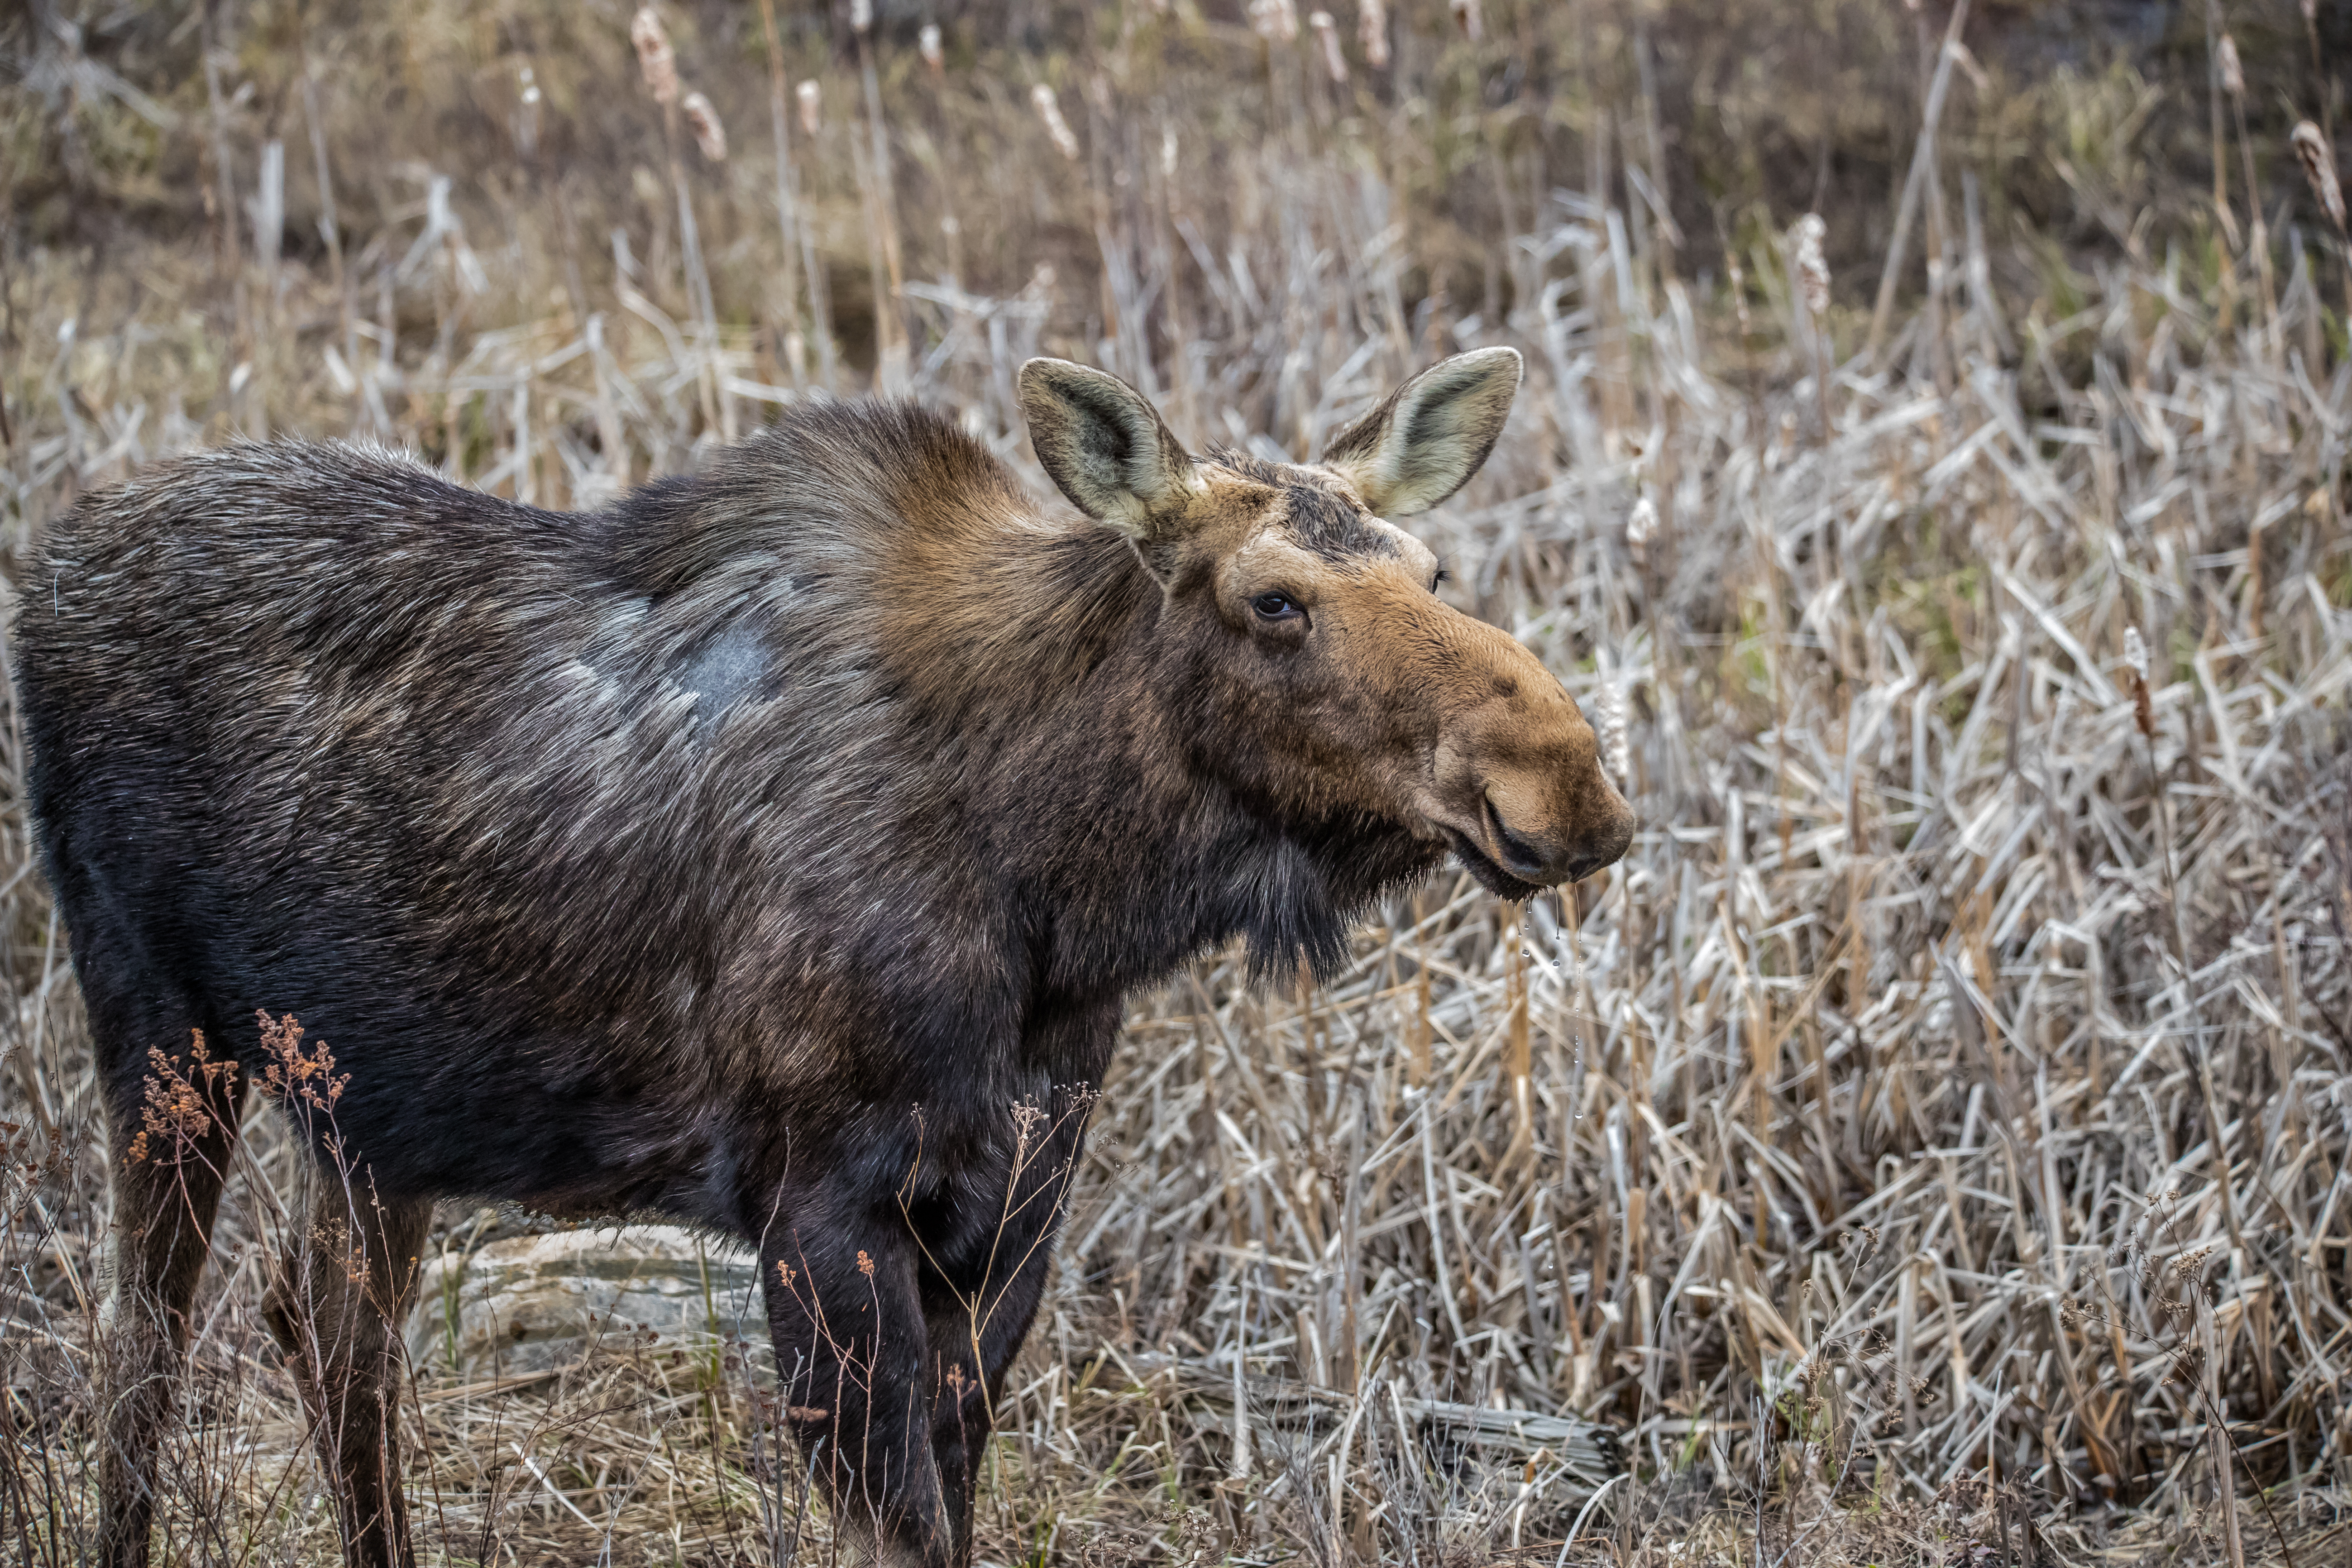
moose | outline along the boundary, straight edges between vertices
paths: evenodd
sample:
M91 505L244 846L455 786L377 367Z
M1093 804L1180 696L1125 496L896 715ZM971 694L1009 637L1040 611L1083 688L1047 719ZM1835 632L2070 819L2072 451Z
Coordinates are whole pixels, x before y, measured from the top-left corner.
M114 1258L103 1334L100 1559L117 1568L149 1559L160 1444L240 1112L254 1082L300 1099L320 1171L265 1310L303 1397L352 1564L413 1563L394 1434L403 1322L436 1197L509 1199L557 1215L666 1215L756 1246L789 1423L851 1558L896 1568L968 1563L978 1467L1003 1379L1040 1300L1055 1226L1129 994L1238 936L1260 972L1335 973L1353 916L1452 858L1498 897L1517 900L1616 862L1636 828L1572 697L1517 640L1444 603L1432 551L1393 521L1444 501L1487 459L1521 379L1517 353L1490 347L1430 366L1334 437L1311 465L1185 449L1143 395L1106 373L1045 358L1022 368L1018 395L1038 463L1085 520L1047 512L982 442L912 403L818 403L593 514L562 514L475 493L392 451L352 444L247 444L181 458L82 501L49 531L16 630L31 811L86 1004L110 1140ZM284 1052L289 1014L335 1054L331 1088ZM152 1144L160 1073L173 1136Z

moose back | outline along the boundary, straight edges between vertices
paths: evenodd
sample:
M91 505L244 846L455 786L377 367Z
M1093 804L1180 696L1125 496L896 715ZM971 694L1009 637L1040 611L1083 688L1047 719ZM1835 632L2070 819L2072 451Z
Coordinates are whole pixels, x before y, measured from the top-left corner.
M322 1169L268 1311L305 1394L352 1563L411 1562L394 1426L397 1334L435 1197L480 1194L562 1214L663 1213L753 1242L795 1432L854 1555L890 1565L965 1561L989 1413L1040 1298L1054 1226L1128 993L1238 933L1264 968L1338 964L1351 916L1452 855L1496 893L1517 899L1614 862L1634 829L1572 699L1519 643L1443 603L1431 552L1391 521L1444 500L1485 461L1519 382L1518 355L1487 349L1433 366L1339 435L1313 466L1185 451L1139 394L1098 371L1034 360L1020 386L1037 458L1087 521L1045 515L982 445L910 405L821 405L594 516L558 515L468 492L398 455L352 446L242 446L182 459L87 500L54 528L16 633L33 811L89 1009L113 1141L117 1251L104 1359L104 1559L146 1562L159 1440L245 1087L265 1079L311 1130ZM140 1141L159 1074L176 1096L166 1138Z

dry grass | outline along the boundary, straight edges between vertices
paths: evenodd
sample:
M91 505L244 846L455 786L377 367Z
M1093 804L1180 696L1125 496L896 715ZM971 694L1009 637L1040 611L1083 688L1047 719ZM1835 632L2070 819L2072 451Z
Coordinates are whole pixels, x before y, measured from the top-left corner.
M274 216L317 212L299 62L351 70L367 28L290 39L275 10L255 12L220 82L163 94L187 137L225 145L242 201L275 134L293 171L211 247L131 227L98 251L10 243L4 567L12 590L43 520L160 453L247 433L358 434L413 444L469 483L551 505L587 505L770 418L826 381L813 308L830 290L845 393L880 381L953 410L1045 492L1009 398L1013 370L1039 348L1103 363L1158 394L1181 433L1296 457L1431 353L1512 342L1532 368L1509 434L1475 488L1428 522L1464 605L1517 631L1622 738L1621 766L1647 830L1611 874L1519 910L1449 878L1378 915L1339 984L1270 994L1218 954L1139 1005L1103 1102L1052 1295L1001 1413L981 1553L997 1563L1663 1563L2319 1562L2341 1556L2352 1339L2352 1114L2339 1091L2352 1044L2347 454L2352 416L2332 226L2189 215L2138 138L2150 112L2126 74L2074 84L2056 161L2085 233L1987 239L1971 162L1927 157L1912 270L1882 351L1865 353L1877 266L1811 304L1781 238L1798 209L1742 215L1721 247L1653 220L1635 37L1602 5L1585 100L1619 111L1615 143L1577 119L1549 169L1513 105L1448 120L1402 89L1496 75L1544 12L1487 5L1483 46L1447 41L1443 7L1402 5L1395 72L1330 83L1315 28L1285 44L1134 6L1034 58L960 33L937 79L895 38L828 68L790 28L778 88L809 245L780 226L765 53L678 38L679 67L727 118L733 161L709 168L639 87L622 11L533 15L492 43L439 18L486 65L412 82L417 103L470 106L440 175L371 159L435 133L331 109L317 122L350 230L255 259ZM407 1420L421 1541L435 1562L766 1562L825 1540L761 1425L746 1362L623 1343L555 1380L416 1387ZM47 894L26 861L13 721L0 738L0 990L8 999L0 1540L26 1563L79 1562L95 1521L87 1360L107 1210L86 1039ZM271 1111L254 1111L207 1288L185 1434L166 1464L171 1562L324 1562L333 1526L257 1312L271 1223L299 1157ZM2016 99L1945 110L1948 153L2016 132ZM596 112L632 125L643 163L565 160ZM89 166L145 121L89 89ZM1618 1460L1580 1421L1614 1428L1633 1474L1584 1508ZM1850 259L1866 216L1835 211L1831 257ZM280 88L268 116L236 97L238 72ZM819 134L798 123L800 77L821 80ZM2310 200L2284 160L2263 199ZM1059 135L1028 87L1055 86Z

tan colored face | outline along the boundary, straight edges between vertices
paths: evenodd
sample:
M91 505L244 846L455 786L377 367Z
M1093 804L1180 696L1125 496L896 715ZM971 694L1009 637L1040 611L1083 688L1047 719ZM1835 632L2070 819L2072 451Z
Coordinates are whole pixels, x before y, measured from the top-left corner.
M1274 465L1232 453L1190 458L1139 395L1103 374L1045 360L1024 367L1023 396L1039 460L1081 509L1128 533L1166 594L1161 636L1210 710L1199 716L1215 733L1206 753L1237 791L1292 822L1371 816L1451 849L1491 890L1514 899L1591 875L1622 857L1636 828L1633 811L1600 765L1596 735L1561 684L1516 639L1447 605L1437 595L1438 563L1427 547L1388 520L1442 501L1473 474L1497 437L1520 372L1516 353L1492 349L1451 359L1420 375L1334 440L1320 465Z
M1187 531L1167 562L1168 616L1191 632L1184 639L1214 667L1223 721L1252 742L1229 754L1263 760L1243 782L1297 811L1358 811L1399 824L1421 839L1446 846L1491 889L1512 898L1590 875L1622 858L1636 826L1633 812L1600 765L1595 734L1563 686L1513 637L1450 607L1437 595L1439 563L1422 542L1372 513L1346 477L1327 468L1265 465L1223 457L1201 463L1202 527Z

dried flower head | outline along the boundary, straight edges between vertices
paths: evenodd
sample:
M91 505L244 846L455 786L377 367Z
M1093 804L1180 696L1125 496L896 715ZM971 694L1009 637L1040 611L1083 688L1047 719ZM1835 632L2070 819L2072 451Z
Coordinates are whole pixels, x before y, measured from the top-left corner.
M1824 220L1817 214L1809 212L1799 218L1790 229L1791 265L1809 310L1817 318L1826 311L1830 299L1831 276L1821 248L1827 231Z
M263 1048L268 1062L258 1079L264 1090L293 1105L331 1113L348 1082L351 1074L335 1074L336 1060L325 1041L304 1045L305 1031L291 1013L276 1018L261 1010L257 1015Z
M1478 0L1450 0L1451 12L1458 26L1465 37L1474 43L1479 41L1483 35L1483 21Z
M2124 635L2124 659L2130 670L2143 681L2147 679L2149 668L2147 648L2137 626L2128 626Z
M2290 140L2317 199L2333 225L2341 232L2346 229L2347 213L2332 148L2316 125L2306 120L2296 124Z
M926 23L919 32L919 51L926 65L936 74L942 72L944 68L944 58L941 28L935 23Z
M1344 83L1349 79L1349 72L1339 38L1335 20L1328 11L1318 10L1311 13L1308 19L1318 43L1327 72L1334 83Z
M2225 32L2221 36L2216 50L2216 63L2223 87L2233 97L2242 97L2245 85L2242 61L2232 36Z
M1077 140L1060 110L1055 93L1048 84L1039 83L1032 88L1031 94L1033 104L1044 123L1050 138L1066 159L1075 162L1081 156L1081 150Z
M2218 1249L2218 1244L2209 1244L2202 1247L2189 1249L2179 1255L2168 1267L2168 1272L2176 1280L2196 1273Z
M1295 41L1298 35L1298 25L1293 0L1250 0L1247 11L1250 26L1262 37L1273 42L1288 43Z
M856 1254L856 1265L859 1272L869 1279L874 1277L876 1266L869 1254L861 1248Z
M850 11L850 21L854 31L862 36L870 30L873 21L873 11L871 0L852 0Z
M1359 0L1359 39L1369 65L1375 69L1385 69L1391 58L1388 37L1388 22L1383 0Z
M145 1079L142 1130L132 1138L125 1152L125 1165L153 1160L176 1164L185 1161L215 1126L215 1105L233 1105L236 1061L233 1058L212 1062L202 1031L192 1029L192 1042L185 1071L161 1049L149 1048L150 1071Z
M814 78L798 82L795 91L800 122L804 133L813 137L818 134L822 125L821 84Z
M636 51L644 80L657 103L667 105L677 100L679 87L674 55L664 27L652 5L641 6L631 22L630 36Z
M680 106L701 154L710 163L725 162L728 150L725 131L713 105L703 92L697 90L688 93Z

